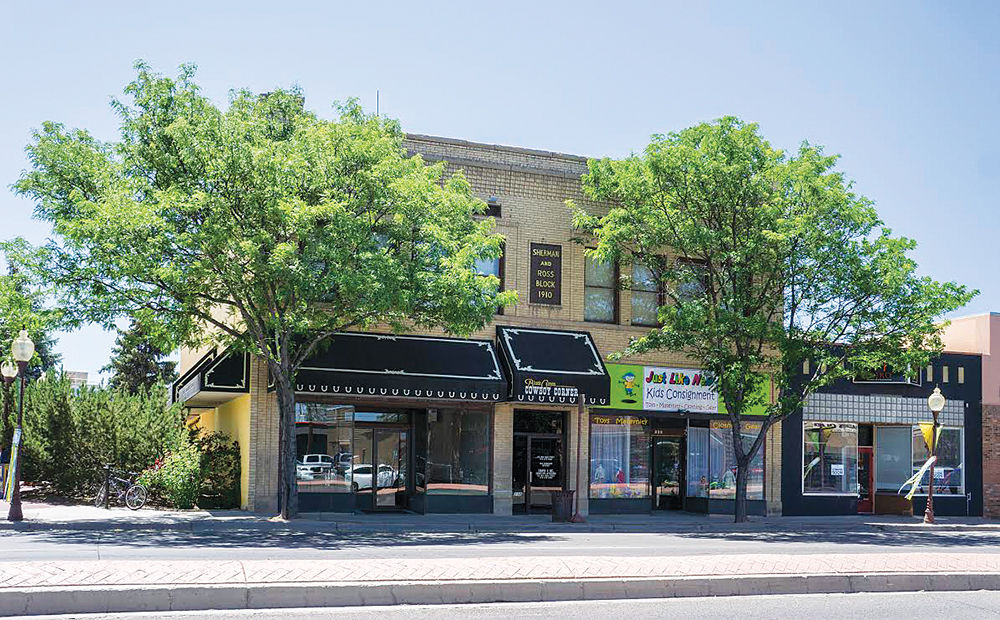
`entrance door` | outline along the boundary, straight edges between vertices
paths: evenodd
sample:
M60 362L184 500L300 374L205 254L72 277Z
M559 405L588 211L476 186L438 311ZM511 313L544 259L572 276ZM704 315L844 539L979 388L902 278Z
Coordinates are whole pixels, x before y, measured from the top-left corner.
M873 447L858 447L858 479L859 497L857 507L858 513L872 514L874 511L874 491L873 476L874 472L873 463Z
M652 439L653 459L653 476L651 481L653 486L653 508L660 510L679 510L683 508L683 484L684 478L683 465L685 452L684 447L684 438L680 436L659 436L653 435Z
M562 437L531 435L528 438L528 483L526 491L525 503L528 511L550 511L552 506L551 492L562 490L564 475L562 459Z
M349 476L352 490L356 493L358 507L363 510L396 510L406 508L408 504L409 470L409 429L395 427L363 426L356 426L354 437L355 463L351 467Z

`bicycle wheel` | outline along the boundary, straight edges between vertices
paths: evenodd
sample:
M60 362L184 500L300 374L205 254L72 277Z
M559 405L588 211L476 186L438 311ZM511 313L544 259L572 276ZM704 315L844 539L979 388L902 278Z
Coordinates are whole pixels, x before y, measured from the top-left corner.
M133 484L127 489L125 496L125 502L128 508L132 510L138 510L145 504L148 494L146 488L139 484Z
M106 484L102 484L96 496L94 501L94 505L101 508L104 504L107 492L107 488Z

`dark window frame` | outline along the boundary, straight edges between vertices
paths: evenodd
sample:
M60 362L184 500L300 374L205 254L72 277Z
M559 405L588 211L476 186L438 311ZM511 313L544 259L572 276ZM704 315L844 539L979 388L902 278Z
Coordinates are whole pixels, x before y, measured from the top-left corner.
M498 259L498 266L496 275L499 280L499 285L498 292L505 292L506 254L506 240L501 245L501 253ZM504 312L503 306L499 306L494 314L497 316L503 316ZM493 274L478 273L478 275L484 276Z
M666 298L662 282L659 278L655 278L655 274L645 265L633 260L632 274L633 286L630 290L630 325L638 327L659 327L663 325L658 319L652 323L637 322L634 314L631 313L631 308L634 307L633 296L636 292L649 294L655 292L656 298L657 310L664 305ZM636 263L648 269L656 280L656 291L640 290L636 291L634 287L635 267Z
M620 293L619 289L620 275L620 268L617 262L613 266L613 274L612 287L593 285L588 285L586 277L586 261L590 259L584 254L584 285L583 289L584 297L583 303L584 309L584 321L589 323L604 324L616 324L620 323ZM612 290L612 295L613 315L611 320L605 321L595 320L586 318L587 310L587 295L588 289ZM589 250L595 248L586 248Z

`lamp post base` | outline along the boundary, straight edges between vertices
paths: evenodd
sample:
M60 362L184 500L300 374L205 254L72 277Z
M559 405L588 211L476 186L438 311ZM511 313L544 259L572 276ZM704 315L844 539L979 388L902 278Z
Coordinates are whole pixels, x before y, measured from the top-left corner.
M7 518L8 521L17 522L23 521L23 516L20 492L20 485L19 480L16 480L10 507Z

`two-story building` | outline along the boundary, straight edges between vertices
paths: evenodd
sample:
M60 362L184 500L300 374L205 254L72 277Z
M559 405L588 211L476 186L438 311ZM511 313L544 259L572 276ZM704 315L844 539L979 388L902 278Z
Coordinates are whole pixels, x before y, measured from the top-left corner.
M596 213L603 208L582 195L580 177L587 170L584 157L411 134L405 147L430 161L447 160L450 171L461 169L488 208L506 242L502 258L478 266L520 293L520 302L496 316L492 325L464 340L437 334L346 333L333 336L330 346L304 365L296 379L297 478L301 512L402 510L507 514L550 510L553 490L576 490L581 514L683 509L705 512L731 512L734 493L732 433L717 397L701 371L683 353L662 351L627 360L629 364L607 364L606 357L655 325L661 295L642 266L601 264L584 257L585 247L576 243L567 198ZM251 511L277 510L278 423L276 402L262 361L214 351L183 351L175 398L183 402L203 429L226 431L239 442L242 461L242 504ZM750 511L758 514L781 511L781 424L772 428L750 478ZM630 291L618 287L620 270L628 270L635 284ZM747 434L760 427L747 422Z

